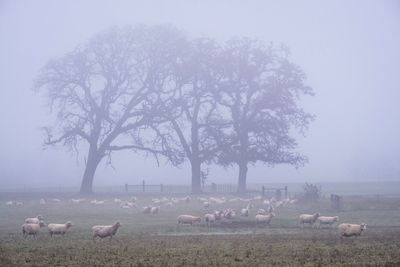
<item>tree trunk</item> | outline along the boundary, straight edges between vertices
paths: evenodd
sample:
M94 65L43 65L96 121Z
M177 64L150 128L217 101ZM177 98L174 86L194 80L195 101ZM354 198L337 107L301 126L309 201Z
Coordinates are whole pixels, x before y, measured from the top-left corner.
M95 173L100 160L96 152L90 151L93 149L89 149L88 161L87 161L84 173L82 180L80 191L80 194L92 194L93 192L93 182Z
M192 176L191 193L194 194L198 194L202 193L201 184L201 168L199 160L192 160L190 161L191 163Z
M247 189L246 187L247 171L248 171L247 162L241 162L243 163L239 163L239 170L238 185L237 192L240 193L245 193Z

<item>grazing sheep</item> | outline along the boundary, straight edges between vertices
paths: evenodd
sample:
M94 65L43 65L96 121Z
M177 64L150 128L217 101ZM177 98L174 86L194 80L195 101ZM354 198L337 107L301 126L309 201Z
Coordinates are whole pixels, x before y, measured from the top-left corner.
M114 202L117 203L121 203L122 201L122 200L118 198L114 198Z
M53 198L52 200L53 202L57 202L57 203L61 202L61 200L57 198Z
M76 204L80 204L79 203L84 201L84 199L71 199L71 202Z
M215 223L216 219L216 218L215 214L205 214L204 219L208 226L212 223Z
M274 216L275 218L275 213L270 213L266 215L261 214L257 214L255 217L256 223L261 223L270 224L271 221Z
M23 202L19 201L17 201L15 202L16 206L22 206L23 204Z
M14 204L13 201L7 201L6 204L8 206L12 206Z
M45 205L46 203L45 199L41 198L39 202L40 202L41 205Z
M93 200L89 203L96 205L102 205L106 202L104 201L97 201L96 199L94 200Z
M121 204L121 208L128 209L134 207L136 207L136 204L132 202L126 201L128 202L125 202Z
M72 222L69 221L63 224L48 224L48 228L50 236L52 237L54 233L55 234L59 234L63 236L65 235L65 234L72 225Z
M28 235L32 235L36 238L39 231L41 227L44 227L44 225L40 224L34 224L26 223L22 225L22 233L24 238Z
M216 219L217 220L218 220L222 219L224 212L225 211L214 211L214 215Z
M366 230L367 224L364 223L360 224L355 224L343 223L339 225L338 224L339 233L341 238L346 237L356 236L360 236L363 231Z
M257 212L257 214L262 215L266 215L267 213L268 212L263 209L259 209Z
M225 209L223 213L223 217L227 219L231 219L235 217L236 215L235 211L233 209L227 208L229 209Z
M319 216L316 221L318 228L320 228L322 224L327 225L332 225L339 220L339 217L337 216Z
M197 216L187 215L181 215L177 217L177 223L180 224L188 224L193 225L193 223L197 222L201 222L201 218Z
M247 208L242 209L241 212L241 216L247 217L249 216L249 212L252 207L253 209L253 204L249 203L246 207Z
M144 208L143 206L143 211L142 212L146 214L149 214L150 212L152 207L150 206L145 206Z
M319 216L320 216L320 213L315 213L311 215L309 214L302 214L299 216L299 220L302 227L306 223L311 225L315 225L314 224Z
M25 219L25 223L30 224L38 224L43 221L43 216L39 215L37 217L31 218L27 218Z
M191 202L191 197L190 196L186 196L184 199L185 203L187 203L187 204Z
M150 213L154 215L159 213L160 207L161 206L154 206L156 207L151 207Z
M113 236L115 235L119 227L121 227L121 224L118 222L116 222L112 225L96 225L92 227L92 235L93 241L94 241L96 237L104 238L106 237L110 237L110 242Z
M204 201L203 203L203 207L206 209L208 209L210 206L210 202L208 201Z

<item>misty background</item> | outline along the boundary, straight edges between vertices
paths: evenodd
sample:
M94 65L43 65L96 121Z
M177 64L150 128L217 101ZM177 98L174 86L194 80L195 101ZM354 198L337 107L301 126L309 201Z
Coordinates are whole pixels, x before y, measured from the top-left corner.
M388 1L256 1L0 1L0 187L79 186L83 174L85 150L78 156L70 154L63 147L43 149L44 134L39 129L54 122L43 95L35 94L32 89L32 84L39 71L48 60L59 57L85 42L95 34L114 25L159 24L171 24L184 31L191 37L206 36L222 41L234 36L256 37L266 42L285 43L291 50L290 60L300 66L307 75L307 84L313 88L317 95L302 99L302 105L307 111L316 115L316 120L311 124L305 138L299 138L299 152L309 157L309 163L300 170L288 165L268 167L261 164L249 168L248 183L292 182L371 181L400 181L400 49L400 1ZM158 167L156 161L131 152L120 152L113 156L114 169L101 163L96 174L94 185L121 185L125 183L140 183L143 178L149 183L190 184L190 169L187 164L177 169L162 162ZM212 166L206 183L237 183L237 169L228 169Z

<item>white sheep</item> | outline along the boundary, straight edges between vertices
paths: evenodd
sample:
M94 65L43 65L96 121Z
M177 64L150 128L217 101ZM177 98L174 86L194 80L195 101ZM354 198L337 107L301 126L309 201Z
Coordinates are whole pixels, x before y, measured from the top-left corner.
M314 224L319 216L320 216L320 213L315 213L311 215L309 214L303 214L299 215L299 221L302 227L303 227L305 223L312 225L314 225Z
M224 211L214 211L214 215L217 221L218 220L219 220L223 217Z
M326 225L332 225L339 220L339 217L337 216L319 216L316 222L319 229L323 224Z
M22 233L24 238L28 235L32 235L36 238L39 231L41 227L44 227L44 224L34 224L26 223L22 225Z
M150 213L154 215L159 213L160 209L160 206L154 206L156 207L151 207Z
M257 214L262 215L266 215L267 213L268 212L263 209L258 209Z
M49 232L50 236L52 236L55 234L59 234L63 236L65 235L65 234L72 225L72 222L69 221L63 224L56 224L52 223L47 225Z
M246 207L247 208L243 208L241 211L241 216L247 217L249 216L249 212L252 207L253 209L253 204L249 203Z
M41 198L39 202L40 202L41 205L45 205L46 203L45 199Z
M147 206L143 207L143 208L142 212L146 214L149 214L151 210L152 207L150 206Z
M19 201L15 201L16 206L22 206L23 204L23 202Z
M36 217L30 218L26 218L25 221L25 223L30 224L40 224L38 223L43 222L43 216L39 215Z
M122 201L122 200L118 198L114 198L114 202L117 203L121 203Z
M205 214L204 219L208 226L212 223L215 223L216 219L216 218L215 214Z
M366 230L367 224L364 223L360 224L355 224L343 223L339 225L338 226L339 233L341 238L346 237L356 236L360 236L363 231Z
M116 222L112 225L96 225L92 227L92 235L93 241L94 241L96 237L104 238L106 237L110 237L110 242L113 236L115 235L119 227L121 227L121 224L118 222Z
M197 216L187 215L179 215L177 218L177 223L180 224L189 224L193 225L193 223L197 222L201 222L201 218Z
M275 213L270 213L265 215L261 214L257 214L255 217L256 223L261 223L270 224L271 221L274 216L275 218Z
M84 201L84 199L71 199L71 202L76 204L80 204L79 203Z
M203 203L203 207L206 209L208 209L210 206L210 202L208 201L204 201Z
M233 209L227 208L229 209L225 209L223 213L223 217L227 219L233 219L236 215L235 211Z
M57 198L53 198L52 200L53 202L57 202L57 203L61 202L61 200Z
M6 204L8 206L12 206L14 204L13 201L7 201Z

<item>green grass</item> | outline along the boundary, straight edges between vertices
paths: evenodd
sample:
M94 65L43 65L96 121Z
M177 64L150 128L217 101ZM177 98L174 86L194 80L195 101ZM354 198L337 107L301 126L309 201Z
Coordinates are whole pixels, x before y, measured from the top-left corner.
M50 203L40 206L38 197L23 196L24 205L20 207L9 207L4 205L6 199L16 199L2 194L0 200L0 266L270 266L274 265L283 266L364 266L396 266L400 265L400 201L391 199L378 202L372 199L356 200L346 203L344 210L339 212L331 211L326 200L314 205L295 204L278 210L270 226L257 226L254 222L254 216L257 208L262 206L261 202L257 203L249 218L237 217L233 221L219 223L209 229L204 223L194 226L176 226L176 217L181 214L190 214L202 216L207 212L196 200L189 204L182 203L171 207L162 206L159 215L149 215L141 213L141 207L151 203L151 197L139 197L137 209L121 209L108 197L105 206L95 206L86 202L82 204L73 204L68 202L68 198L62 199L62 203ZM297 223L298 214L305 212L313 213L318 211L325 215L339 215L340 222L367 223L368 227L361 237L340 240L336 229L327 227L323 229L300 228ZM65 237L50 238L45 229L40 232L37 241L32 238L23 239L20 227L26 217L31 217L39 214L43 215L47 223L56 223L70 220L75 224ZM91 226L97 224L110 224L117 220L123 225L112 242L105 240L91 241ZM246 205L242 203L228 203L214 206L210 209L234 208L237 212ZM107 197L95 196L100 200Z

